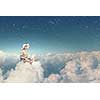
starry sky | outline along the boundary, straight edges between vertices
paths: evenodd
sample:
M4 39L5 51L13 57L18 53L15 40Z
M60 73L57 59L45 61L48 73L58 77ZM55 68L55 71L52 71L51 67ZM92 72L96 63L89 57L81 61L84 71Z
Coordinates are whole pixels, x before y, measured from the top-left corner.
M32 52L38 53L57 52L70 52L85 51L100 50L100 17L94 16L71 16L0 16L0 50L1 50L9 52L14 52L18 53L23 43L29 43L31 47L30 50Z

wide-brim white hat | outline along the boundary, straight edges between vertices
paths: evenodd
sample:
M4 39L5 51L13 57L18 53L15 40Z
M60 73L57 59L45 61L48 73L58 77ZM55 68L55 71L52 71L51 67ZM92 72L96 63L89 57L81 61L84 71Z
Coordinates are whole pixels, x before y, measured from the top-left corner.
M28 43L27 44L23 44L22 48L27 48L27 50L30 46Z

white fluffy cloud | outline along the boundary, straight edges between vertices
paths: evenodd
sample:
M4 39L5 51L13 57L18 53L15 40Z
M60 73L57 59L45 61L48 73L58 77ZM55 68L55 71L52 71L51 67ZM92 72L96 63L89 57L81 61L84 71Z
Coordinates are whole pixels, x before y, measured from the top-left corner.
M99 62L97 56L93 55L95 54L91 52L79 52L81 53L75 54L77 56L76 59L72 59L72 61L69 61L68 64L67 62L65 67L62 71L61 69L61 75L63 78L62 82L99 82L100 78L99 75L100 77L100 67Z
M0 52L0 66L9 65L12 63L14 63L18 62L19 58L19 56L15 54L9 54L5 52L1 51Z
M33 74L32 76L33 72L33 70L30 64L26 63L25 64L21 62L17 64L15 70L11 70L11 71L8 78L4 81L7 82L32 82L33 78Z
M16 66L15 70L11 70L11 71L8 78L3 82L23 82L21 83L30 82L28 83L33 82L42 82L43 78L43 70L40 63L38 62L34 62L32 65L28 63L19 62Z
M43 82L46 83L56 83L60 82L61 78L62 77L58 74L52 74L47 78L45 78Z

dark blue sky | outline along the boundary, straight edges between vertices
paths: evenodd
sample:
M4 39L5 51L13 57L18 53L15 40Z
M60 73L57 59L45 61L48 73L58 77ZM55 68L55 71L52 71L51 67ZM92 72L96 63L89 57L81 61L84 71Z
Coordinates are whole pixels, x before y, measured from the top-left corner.
M68 51L73 52L86 50L85 51L99 50L100 48L100 17L73 17L56 17L58 16L52 17L27 17L29 16L23 17L2 17L4 16L0 17L0 50L3 50L9 52L16 52L18 53L22 44L25 43L30 43L31 47L31 49L30 47L31 52L39 53L50 52L64 52Z

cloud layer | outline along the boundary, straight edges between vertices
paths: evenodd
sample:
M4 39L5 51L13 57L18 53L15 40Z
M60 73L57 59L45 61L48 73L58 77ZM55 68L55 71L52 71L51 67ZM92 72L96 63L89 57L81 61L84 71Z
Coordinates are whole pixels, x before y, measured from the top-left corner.
M31 83L35 82L40 83L40 82L44 83L67 83L72 82L77 83L77 82L81 83L86 82L84 83L91 82L100 82L100 51L84 52L71 53L53 54L50 53L38 56L37 55L38 61L36 61L31 65L28 63L19 62L19 56L10 54L9 55L1 51L0 52L0 82L27 82Z

